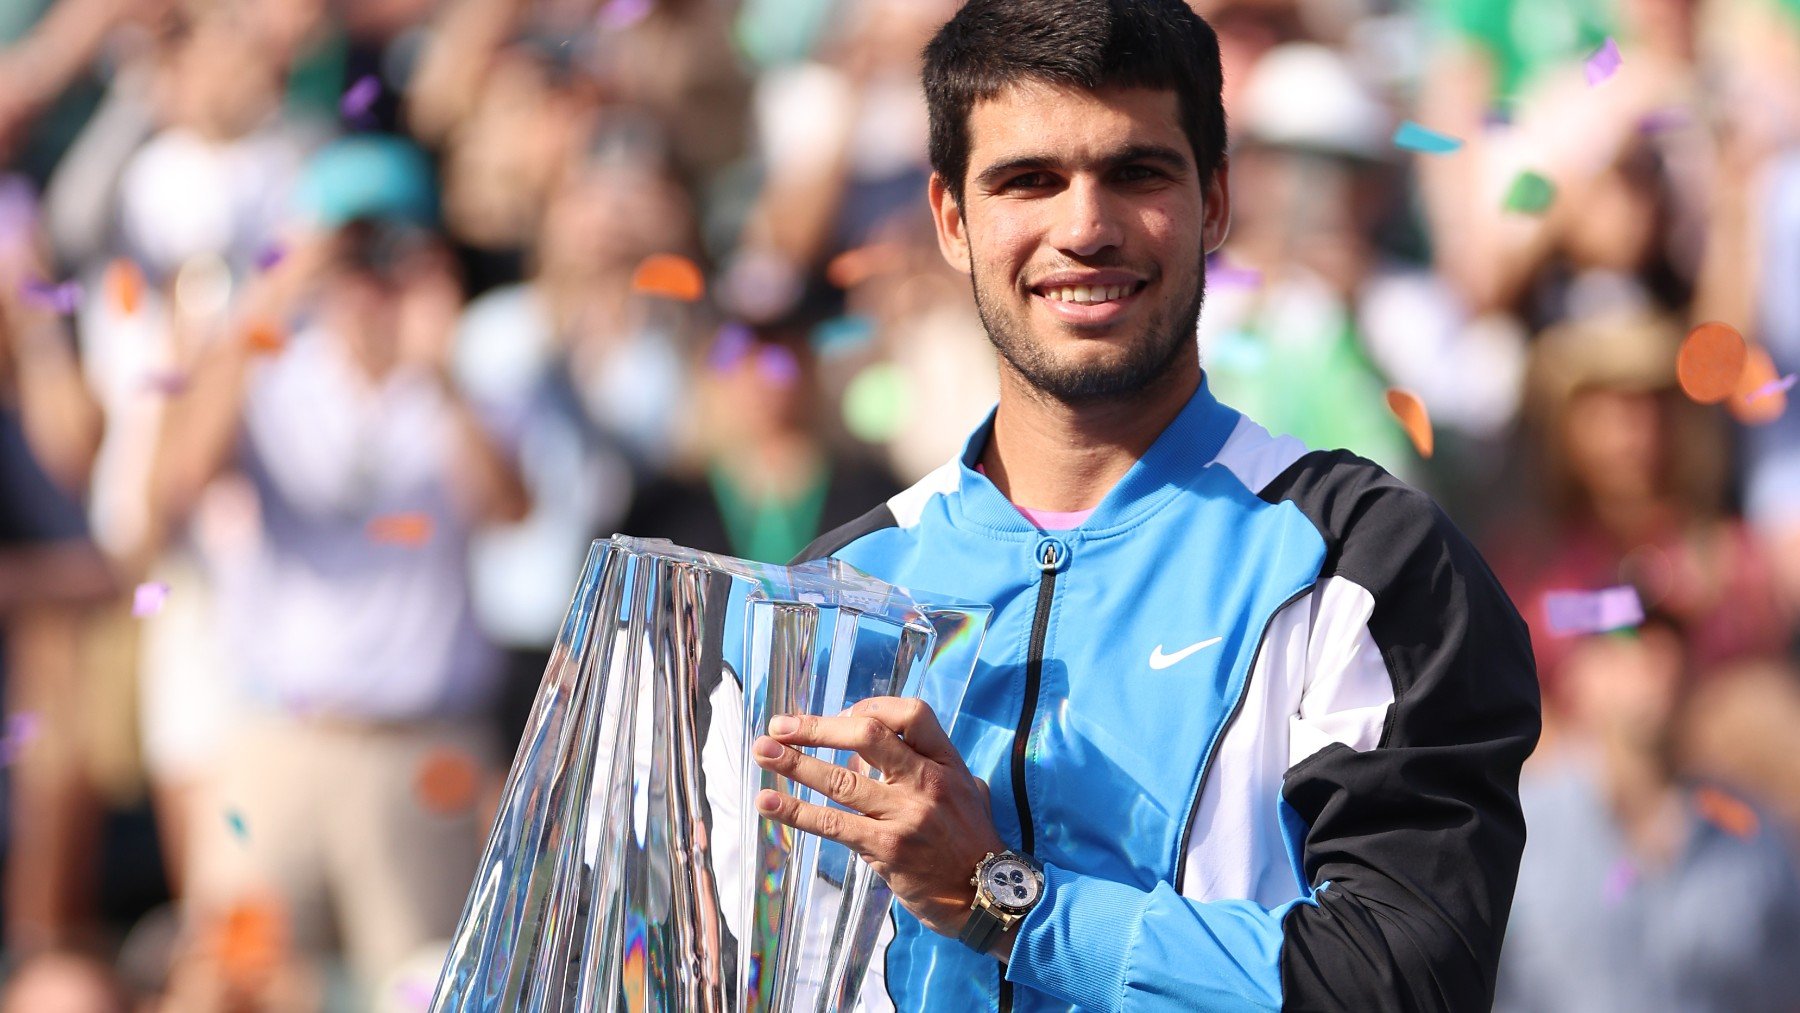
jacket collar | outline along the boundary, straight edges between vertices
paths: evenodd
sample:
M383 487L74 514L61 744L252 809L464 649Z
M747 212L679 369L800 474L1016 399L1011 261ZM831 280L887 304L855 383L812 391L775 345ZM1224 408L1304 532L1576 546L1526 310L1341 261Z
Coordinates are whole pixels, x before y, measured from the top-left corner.
M1190 400L1079 528L1069 534L1090 538L1104 535L1137 523L1192 483L1198 472L1214 460L1242 416L1214 398L1205 375ZM966 440L961 459L961 495L956 497L963 519L996 535L1018 538L1033 537L1039 532L987 478L975 469L992 433L997 406Z

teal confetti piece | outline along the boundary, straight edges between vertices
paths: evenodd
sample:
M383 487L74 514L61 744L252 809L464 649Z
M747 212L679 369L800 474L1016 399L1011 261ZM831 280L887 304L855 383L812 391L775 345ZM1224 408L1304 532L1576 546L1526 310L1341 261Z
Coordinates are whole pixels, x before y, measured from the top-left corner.
M1429 154L1448 154L1458 150L1465 144L1462 140L1426 128L1408 119L1402 123L1394 135L1394 144L1403 149Z
M226 811L226 820L234 836L241 842L247 841L248 829L244 818L240 812L234 808Z
M1556 187L1550 180L1538 173L1528 170L1520 173L1514 180L1505 198L1503 207L1507 211L1530 215L1542 215L1555 200Z

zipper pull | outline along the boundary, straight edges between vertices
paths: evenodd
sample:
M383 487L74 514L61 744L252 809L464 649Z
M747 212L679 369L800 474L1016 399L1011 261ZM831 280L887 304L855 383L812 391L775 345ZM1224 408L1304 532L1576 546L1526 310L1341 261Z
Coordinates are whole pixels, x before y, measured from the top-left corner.
M1063 559L1062 545L1055 539L1046 538L1039 543L1036 550L1036 559L1042 572L1046 574L1054 573Z

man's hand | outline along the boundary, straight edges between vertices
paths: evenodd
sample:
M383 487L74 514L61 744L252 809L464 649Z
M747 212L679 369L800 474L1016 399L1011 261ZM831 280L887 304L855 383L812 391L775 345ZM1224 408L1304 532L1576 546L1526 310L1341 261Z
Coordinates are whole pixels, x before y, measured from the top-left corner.
M935 932L954 937L968 919L974 894L970 878L985 855L1006 848L992 822L987 784L971 774L926 703L912 699L881 697L861 701L842 717L777 717L770 720L770 735L757 738L752 752L761 767L818 790L855 813L810 804L773 790L760 791L755 801L758 811L791 827L842 843L860 855L888 885L902 905ZM881 779L801 754L799 746L853 750Z

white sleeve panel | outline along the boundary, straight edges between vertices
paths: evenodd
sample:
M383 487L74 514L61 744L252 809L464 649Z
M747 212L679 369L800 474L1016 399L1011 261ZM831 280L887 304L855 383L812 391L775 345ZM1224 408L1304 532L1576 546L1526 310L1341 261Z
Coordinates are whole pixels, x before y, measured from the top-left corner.
M1289 767L1337 741L1363 752L1374 747L1379 741L1389 708L1394 701L1393 682L1367 624L1374 607L1374 598L1365 588L1341 577L1331 577L1316 587L1311 603L1312 617L1302 695L1297 712L1289 718Z
M1344 578L1327 578L1276 615L1269 623L1240 708L1222 737L1202 789L1184 860L1182 894L1195 900L1249 899L1271 907L1298 897L1301 885L1293 879L1279 820L1278 802L1285 774L1292 765L1336 741L1364 751L1377 745L1394 694L1392 681L1366 624L1374 605L1369 591Z

